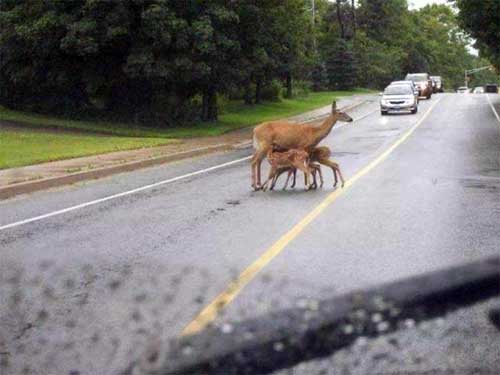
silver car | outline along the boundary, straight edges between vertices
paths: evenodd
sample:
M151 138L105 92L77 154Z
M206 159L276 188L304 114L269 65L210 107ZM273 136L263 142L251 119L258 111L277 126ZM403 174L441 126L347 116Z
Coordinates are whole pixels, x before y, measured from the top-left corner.
M410 85L418 101L419 95L419 90L416 86L414 82L410 80L403 80L399 81L394 81L390 83L390 86L397 85Z
M390 112L396 112L394 113L405 112L410 112L413 114L417 113L418 109L418 101L412 89L409 85L389 85L384 91L380 103L381 114L385 115Z

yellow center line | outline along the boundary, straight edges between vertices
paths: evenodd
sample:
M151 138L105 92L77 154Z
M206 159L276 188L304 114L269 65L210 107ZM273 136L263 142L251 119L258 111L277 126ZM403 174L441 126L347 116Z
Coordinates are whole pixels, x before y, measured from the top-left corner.
M250 281L278 255L283 251L288 244L292 241L315 219L330 205L340 196L344 194L355 182L366 174L379 164L400 145L405 142L427 117L441 99L435 101L432 105L422 117L400 138L380 155L356 173L353 177L346 181L344 188L336 190L331 193L298 223L269 248L256 260L249 266L220 294L196 316L194 320L186 326L182 332L182 335L191 335L200 331L217 318L219 312L234 300L241 291Z

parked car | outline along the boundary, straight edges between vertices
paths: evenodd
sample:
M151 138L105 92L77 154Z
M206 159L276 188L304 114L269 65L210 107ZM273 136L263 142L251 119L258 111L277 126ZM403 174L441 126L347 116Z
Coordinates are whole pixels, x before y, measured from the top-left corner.
M418 101L419 95L419 91L417 87L415 86L414 82L410 80L406 81L402 80L404 81L394 81L390 83L390 86L397 85L409 85L412 89Z
M479 87L475 87L473 90L473 93L476 94L480 94L484 93L484 88L481 86L477 86Z
M428 73L408 73L405 78L405 80L410 80L414 82L416 86L419 90L419 97L425 97L429 100L431 98L433 89L432 88L432 81Z
M498 84L486 84L485 87L485 92L488 93L498 93Z
M468 88L469 87L464 86L457 88L457 93L464 94L466 94L470 92Z
M430 76L431 80L436 84L432 87L434 88L434 93L439 92L441 93L444 92L444 88L443 81L441 77L442 76Z
M385 88L380 103L381 114L385 115L390 112L405 112L409 111L413 114L417 113L418 109L418 101L415 95L413 90L410 85L390 85Z

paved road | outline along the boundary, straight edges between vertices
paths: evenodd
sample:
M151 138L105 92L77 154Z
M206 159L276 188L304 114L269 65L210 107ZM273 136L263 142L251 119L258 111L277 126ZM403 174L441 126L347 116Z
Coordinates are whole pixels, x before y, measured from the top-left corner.
M500 246L500 126L485 95L441 94L421 103L418 115L379 116L376 103L367 104L350 114L358 121L336 128L324 142L332 148L346 178L359 177L339 195L332 198L332 176L325 169L326 185L323 189L306 193L300 185L294 191L250 192L250 170L248 160L66 213L0 231L0 365L15 375L28 366L27 373L69 373L72 369L92 374L109 373L123 367L152 336L177 336L198 313L223 291L233 299L215 319L218 325L313 300L498 253ZM249 149L231 153L217 154L0 202L0 227L19 221L249 156ZM307 226L282 238L318 206L323 208L319 216ZM281 239L287 243L269 264L260 257ZM241 271L260 258L255 278L242 277ZM401 143L384 160L376 159L397 142ZM236 279L243 290L226 289ZM414 127L414 131L404 143L400 139ZM359 173L368 165L370 170L360 178ZM492 102L500 102L499 96L489 96Z

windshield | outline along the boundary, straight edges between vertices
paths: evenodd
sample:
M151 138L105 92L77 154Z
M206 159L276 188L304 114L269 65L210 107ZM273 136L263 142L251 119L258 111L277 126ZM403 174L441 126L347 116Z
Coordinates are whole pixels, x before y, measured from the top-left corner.
M428 80L428 76L425 74L409 74L406 76L406 80L410 80L414 82L421 81L426 81Z
M394 85L392 86L388 86L384 91L384 95L413 95L413 91L409 85Z
M438 306L492 295L482 290L486 281L497 281L481 272L477 280L468 272L436 275L437 270L499 254L500 181L498 68L496 23L482 21L481 17L500 15L500 0L485 1L417 0L272 0L266 1L136 0L0 0L0 375L227 374L309 375L500 374L483 360L500 352L491 343L500 338L496 328L478 330L458 317L445 327L446 314ZM342 363L327 363L319 369L306 367L312 358L322 358L330 352ZM469 45L468 34L482 47L478 57ZM482 32L494 34L489 48L481 39ZM462 330L463 351L456 351L460 338L454 324ZM433 314L423 315L424 294ZM486 328L488 313L473 321ZM436 72L444 75L438 84L429 79ZM214 363L186 368L209 358ZM217 369L240 362L243 368ZM458 8L467 3L468 12L460 15ZM442 348L442 364L434 352ZM176 353L170 341L182 345Z

